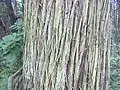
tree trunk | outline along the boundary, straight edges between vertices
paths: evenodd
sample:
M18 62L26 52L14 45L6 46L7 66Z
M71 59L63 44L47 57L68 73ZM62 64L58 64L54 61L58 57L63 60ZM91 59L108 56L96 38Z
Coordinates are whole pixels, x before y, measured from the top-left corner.
M110 5L109 0L24 0L24 8L25 36L25 47L23 59L24 67L23 71L24 75L24 90L109 90L108 73L108 64L110 37L110 25L109 20L110 22L109 15Z

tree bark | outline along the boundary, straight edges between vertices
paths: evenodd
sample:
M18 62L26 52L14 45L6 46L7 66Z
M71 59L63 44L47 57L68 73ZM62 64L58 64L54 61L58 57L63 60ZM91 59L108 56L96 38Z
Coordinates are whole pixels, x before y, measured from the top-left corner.
M109 63L108 60L109 56L110 34L110 22L109 24L110 19L109 17L110 5L109 0L24 0L24 18L25 28L24 26L25 33L24 37L25 43L25 47L23 59L24 69L23 67L24 79L24 90L109 90L108 71L108 67Z

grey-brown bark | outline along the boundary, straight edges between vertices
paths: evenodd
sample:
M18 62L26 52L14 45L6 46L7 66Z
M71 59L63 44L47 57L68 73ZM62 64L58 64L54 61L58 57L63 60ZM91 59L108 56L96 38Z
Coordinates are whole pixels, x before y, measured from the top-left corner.
M108 66L109 48L110 42L109 40L110 36L109 32L110 32L109 24L110 21L109 16L110 4L108 0L65 0L24 0L24 15L25 29L25 47L23 60L24 68L23 66L24 80L24 89L27 90L64 90L109 90L108 71Z

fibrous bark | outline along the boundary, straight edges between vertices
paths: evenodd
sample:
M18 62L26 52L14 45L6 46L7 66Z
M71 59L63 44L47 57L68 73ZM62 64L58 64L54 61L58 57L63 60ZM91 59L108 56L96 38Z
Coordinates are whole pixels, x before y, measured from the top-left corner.
M108 0L24 0L24 10L25 36L24 34L25 40L25 47L23 59L24 69L23 67L24 79L24 89L27 90L64 90L109 90L108 73L108 67L109 45L110 31L109 20L110 22L109 16L110 4Z

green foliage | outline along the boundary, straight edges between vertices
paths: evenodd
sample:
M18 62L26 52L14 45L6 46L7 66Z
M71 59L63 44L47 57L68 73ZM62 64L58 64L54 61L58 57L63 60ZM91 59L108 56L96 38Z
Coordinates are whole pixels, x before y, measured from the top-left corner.
M20 16L24 15L23 14L23 6L22 8L23 4L22 6L22 1L17 1L17 14Z
M10 28L13 33L22 33L23 29L23 23L22 19L18 19L14 24L14 26L13 24Z
M23 44L23 22L21 18L17 20L15 24L10 27L10 28L12 32L11 34L6 36L1 39L3 40L0 40L0 90L7 90L7 85L8 77L10 76L18 70L22 65L22 60ZM20 18L22 15L22 5L19 1L18 4L19 2L18 7L18 11L17 13Z
M17 71L22 65L22 60L23 44L23 32L22 34L23 28L23 24L22 20L18 20L12 27L11 25L11 31L14 33L11 33L11 34L4 37L2 39L0 42L0 90L7 90L7 81L8 77Z
M110 86L111 90L120 90L120 56L118 55L115 56L110 58Z
M0 76L1 76L3 75L4 77L4 73L8 72L9 74L9 72L13 73L14 72L19 68L20 68L21 64L21 60L20 60L22 56L22 42L23 44L22 40L22 36L19 34L13 33L13 34L3 37L3 39L0 43ZM17 64L17 68L16 66Z

